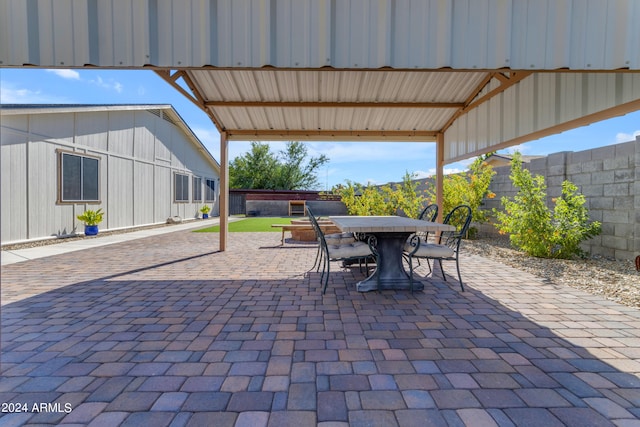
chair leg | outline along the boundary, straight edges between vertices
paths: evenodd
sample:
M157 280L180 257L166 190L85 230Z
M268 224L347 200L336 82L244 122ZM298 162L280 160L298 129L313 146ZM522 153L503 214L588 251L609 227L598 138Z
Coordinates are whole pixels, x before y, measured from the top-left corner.
M319 246L317 251L315 260L313 265L311 269L311 270L316 269L317 266L319 269L319 261L321 252L321 248Z
M459 281L462 293L463 291L464 293L464 288L463 283L461 279L460 269L459 267L459 263L457 257L456 258L456 265Z
M326 276L324 281L323 292L321 293L325 294L327 289L329 276L330 270L330 262L328 258L327 257L326 270ZM323 271L324 273L324 268Z
M438 259L438 261L441 271L444 281L446 281L446 277L442 264L442 260L440 259Z
M324 269L324 260L325 256L324 251L320 250L317 256L318 262L316 270L317 272L321 269L320 268L321 263Z
M326 271L327 266L326 265L327 262L324 256L322 258L322 271L320 279L320 283L322 287L322 285ZM321 266L318 266L318 271L320 267Z

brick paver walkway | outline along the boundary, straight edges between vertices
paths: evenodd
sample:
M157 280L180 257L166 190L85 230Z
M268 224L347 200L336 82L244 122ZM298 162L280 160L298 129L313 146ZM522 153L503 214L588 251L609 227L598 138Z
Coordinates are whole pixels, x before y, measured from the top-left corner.
M463 257L462 272L467 291L462 294L454 277L448 282L436 279L425 282L426 291L413 295L403 292L357 293L354 284L363 277L356 269L334 268L326 296L320 294L318 274L306 272L313 262L316 248L308 245L280 245L278 233L232 233L228 252L217 252L217 235L184 231L11 265L2 268L2 342L0 392L0 425L181 426L502 426L640 426L640 312L576 290L544 282L527 274L479 257ZM14 412L24 402L27 413Z

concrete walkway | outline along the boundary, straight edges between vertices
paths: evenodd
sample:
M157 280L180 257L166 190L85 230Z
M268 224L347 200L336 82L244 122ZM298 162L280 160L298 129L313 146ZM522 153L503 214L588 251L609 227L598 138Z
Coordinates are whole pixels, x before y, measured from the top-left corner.
M460 293L453 263L444 263L450 280L425 280L425 291L412 295L406 292L358 293L354 284L363 277L357 269L333 268L326 296L321 294L318 273L308 273L317 251L312 245L280 244L280 233L231 233L228 250L219 253L217 233L195 233L183 230L2 266L2 306L0 403L26 403L27 412L0 413L0 425L181 426L466 426L640 426L640 312L571 288L556 285L476 255L461 260L466 291Z
M177 231L188 230L207 227L219 224L219 218L213 218L203 221L191 221L180 224L144 229L142 230L102 236L99 233L98 236L65 242L64 241L52 244L29 248L16 250L4 250L0 252L1 261L1 265L7 265L19 262L82 250L89 248L108 245ZM236 219L230 218L230 222Z

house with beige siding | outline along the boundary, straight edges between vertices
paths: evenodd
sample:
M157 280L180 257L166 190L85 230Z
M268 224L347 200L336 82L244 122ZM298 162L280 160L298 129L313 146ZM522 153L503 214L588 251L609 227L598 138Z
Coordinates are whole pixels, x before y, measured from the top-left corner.
M1 173L0 197L1 217L1 243L5 244L82 234L84 225L75 217L88 209L101 209L106 213L99 230L114 230L165 223L169 217L179 217L185 220L199 218L199 209L205 204L211 206L213 215L219 214L219 165L171 105L1 105L0 109Z

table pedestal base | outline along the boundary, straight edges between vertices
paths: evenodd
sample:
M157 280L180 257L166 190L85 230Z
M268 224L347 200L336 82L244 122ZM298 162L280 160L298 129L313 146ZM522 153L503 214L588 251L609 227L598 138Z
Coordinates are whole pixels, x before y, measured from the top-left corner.
M362 292L366 292L378 290L405 290L410 291L411 289L409 277L405 280L381 280L379 289L377 284L376 271L370 277L363 281L357 283L356 286L357 291ZM414 279L413 288L414 291L422 291L424 288L423 282Z
M404 269L402 253L404 245L407 239L412 233L408 232L382 232L378 233L368 233L374 235L378 241L376 247L378 252L377 267L373 274L363 281L357 283L356 289L361 292L366 292L379 289L382 290L410 290L411 287L409 274ZM414 280L414 290L423 290L424 286L421 282Z

